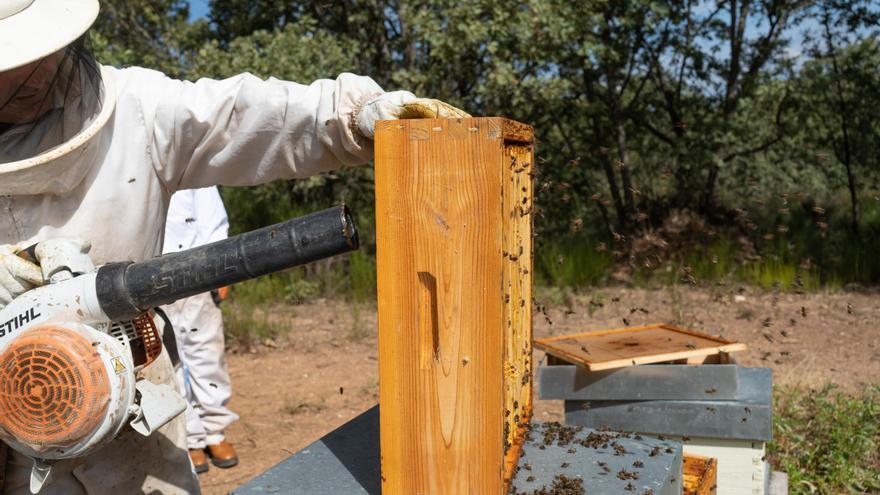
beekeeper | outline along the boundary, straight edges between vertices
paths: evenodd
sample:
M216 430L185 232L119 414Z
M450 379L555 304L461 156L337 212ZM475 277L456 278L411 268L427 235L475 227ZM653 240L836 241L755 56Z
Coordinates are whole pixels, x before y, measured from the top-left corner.
M180 360L177 376L187 402L186 419L187 444L191 461L197 473L206 472L209 468L208 460L219 468L234 467L238 462L238 456L233 446L225 439L224 430L239 417L226 406L231 396L231 382L226 363L222 315L219 305L222 301L221 290L182 299L164 308L175 330ZM217 187L201 188L201 189L178 191L171 198L166 225L163 253L171 253L200 246L227 238L229 225L226 211Z
M406 91L385 93L372 79L351 74L306 85L244 74L225 80L175 81L156 71L139 68L118 69L97 64L89 54L84 39L99 10L98 0L0 0L0 246L0 285L7 300L42 282L8 254L22 246L57 237L79 237L91 242L91 256L97 264L125 260L138 261L158 255L162 247L164 225L170 196L178 190L218 185L243 186L314 175L338 167L365 164L371 159L375 121L400 117L464 116L462 112L438 101L418 99ZM198 493L199 489L187 455L184 418L180 416L149 438L126 429L118 438L67 473L55 471L54 480L42 492L52 494ZM8 448L4 493L26 493L31 461ZM175 383L167 352L144 371L155 383Z

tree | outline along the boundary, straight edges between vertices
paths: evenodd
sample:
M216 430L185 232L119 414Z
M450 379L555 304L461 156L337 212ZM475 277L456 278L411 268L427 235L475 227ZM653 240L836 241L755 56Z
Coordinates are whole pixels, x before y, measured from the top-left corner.
M92 45L98 60L113 65L138 65L161 70L173 76L183 76L186 72L191 51L203 41L207 34L207 24L203 21L189 23L189 3L185 0L106 0L101 3L101 14L90 32Z
M811 138L821 146L831 149L836 160L845 170L850 203L850 229L858 239L860 219L858 176L870 170L876 171L880 162L878 143L880 132L880 110L877 105L864 103L880 100L880 78L877 68L880 63L880 45L875 37L859 38L860 31L867 31L872 24L876 25L879 10L868 2L860 1L840 3L833 0L822 0L813 8L820 26L809 48L813 59L806 64L801 74L801 87L804 94L809 96L808 116L813 123Z

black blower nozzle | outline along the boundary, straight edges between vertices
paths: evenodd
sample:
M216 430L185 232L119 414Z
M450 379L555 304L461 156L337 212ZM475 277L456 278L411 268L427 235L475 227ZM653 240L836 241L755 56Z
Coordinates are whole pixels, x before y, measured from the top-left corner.
M148 310L187 297L282 270L358 249L359 243L356 227L347 206L343 205L300 217L210 244L136 263L112 263L101 267L97 274L97 295L102 309L111 320L118 321L131 319Z

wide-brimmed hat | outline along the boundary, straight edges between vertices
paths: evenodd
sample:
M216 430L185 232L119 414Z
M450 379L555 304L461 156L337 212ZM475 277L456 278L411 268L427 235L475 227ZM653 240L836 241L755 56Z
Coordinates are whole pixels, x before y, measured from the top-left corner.
M97 17L99 6L98 0L0 0L0 72L10 70L40 59L67 46L85 33Z

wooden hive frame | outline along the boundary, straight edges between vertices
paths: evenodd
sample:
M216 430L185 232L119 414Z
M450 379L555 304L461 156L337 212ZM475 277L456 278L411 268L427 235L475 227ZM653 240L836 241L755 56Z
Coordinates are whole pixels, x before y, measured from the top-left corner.
M532 341L532 215L534 160L532 128L503 118L381 121L376 132L376 197L382 483L384 495L504 494L515 467L532 409L531 359Z

